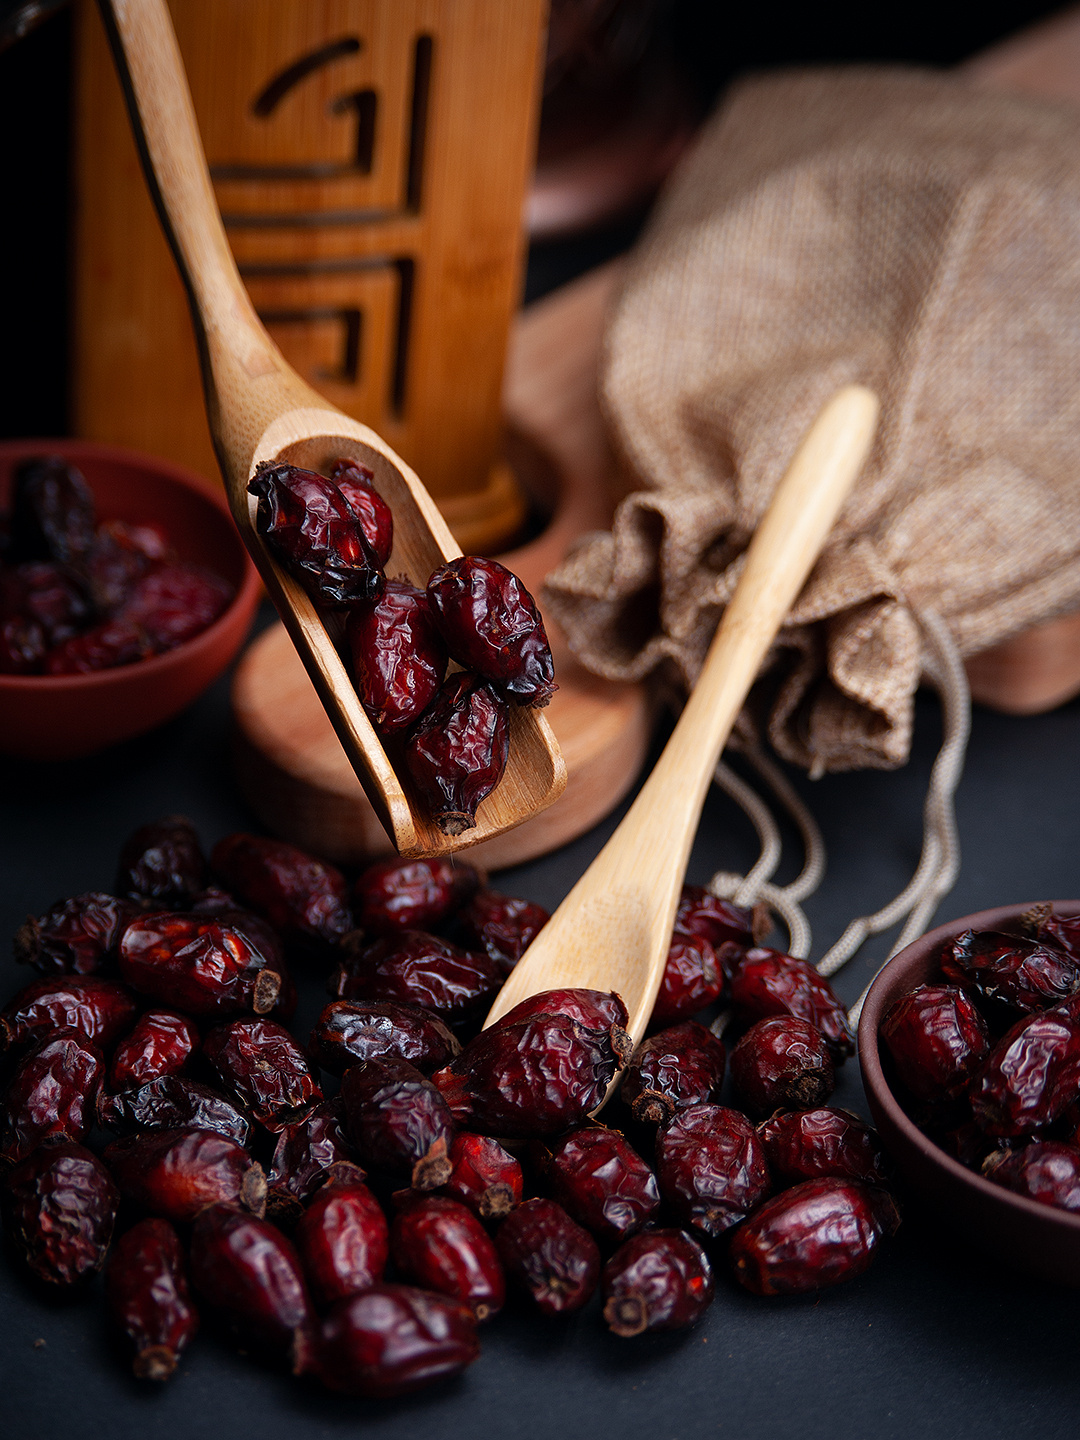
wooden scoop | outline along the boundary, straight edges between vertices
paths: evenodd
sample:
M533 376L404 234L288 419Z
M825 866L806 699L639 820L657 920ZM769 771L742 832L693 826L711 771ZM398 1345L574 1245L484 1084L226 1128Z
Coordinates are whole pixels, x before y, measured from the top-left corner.
M619 827L512 971L487 1018L489 1026L526 997L554 988L583 987L620 993L629 1010L629 1031L636 1044L645 1032L664 970L679 894L705 795L729 732L770 645L808 575L868 453L874 436L879 406L874 393L852 385L839 391L822 411L799 448L749 546L742 575L707 654L704 667L660 759Z
M386 570L423 588L434 568L461 553L439 511L416 475L376 433L332 407L293 372L258 320L235 265L218 212L175 35L164 0L100 0L150 190L188 292L200 354L208 418L235 523L292 638L357 776L400 854L407 856L443 853L492 838L552 804L565 789L566 769L550 727L537 711L511 708L509 761L502 782L478 810L476 828L451 839L431 823L406 779L397 773L365 713L328 631L304 589L277 565L253 527L257 503L246 488L259 462L280 460L325 473L336 458L356 458L374 470L376 486L394 512L394 547Z

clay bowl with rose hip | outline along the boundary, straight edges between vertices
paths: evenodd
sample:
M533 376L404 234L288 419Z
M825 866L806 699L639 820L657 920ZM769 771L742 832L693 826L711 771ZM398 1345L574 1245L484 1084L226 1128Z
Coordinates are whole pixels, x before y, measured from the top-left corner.
M868 1103L883 1143L906 1182L912 1195L996 1259L1041 1279L1080 1287L1080 1215L1012 1192L962 1164L938 1146L905 1112L889 1079L891 1071L887 1053L884 1063L878 1034L883 1020L895 1003L923 984L946 983L939 964L943 949L966 930L1022 934L1021 918L1032 908L1030 903L986 910L957 919L928 932L885 965L868 992L859 1023L858 1052ZM1080 916L1080 901L1053 901L1053 913L1064 917Z
M93 492L98 520L160 527L179 561L196 564L228 583L232 594L221 613L201 632L166 651L128 664L81 674L0 674L0 754L35 760L63 760L81 757L153 729L191 704L227 668L248 633L260 593L258 575L236 531L222 493L201 477L159 458L90 441L49 439L0 442L0 511L8 510L13 471L21 462L35 456L57 455L80 471Z

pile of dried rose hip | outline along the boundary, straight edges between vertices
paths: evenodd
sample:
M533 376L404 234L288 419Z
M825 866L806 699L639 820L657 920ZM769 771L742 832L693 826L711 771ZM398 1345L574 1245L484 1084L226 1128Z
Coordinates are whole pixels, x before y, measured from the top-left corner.
M1080 918L1055 915L1048 903L1026 912L1018 934L966 931L944 947L940 961L943 983L924 984L894 1003L881 1022L882 1054L898 1099L916 1123L951 1156L1012 1191L1044 1203L1080 1212Z
M24 461L14 472L10 515L0 518L0 675L71 675L124 666L171 650L205 630L225 609L234 595L231 584L203 567L176 559L164 529L152 523L130 524L118 519L97 523L93 494L80 472L60 458L47 456Z
M542 620L530 594L512 573L493 559L463 556L435 569L424 590L384 575L394 541L391 508L375 489L373 471L356 461L338 460L328 477L286 464L261 464L248 487L258 499L256 526L283 567L301 583L321 611L343 615L352 676L364 708L382 739L400 739L403 764L438 827L452 836L474 827L476 807L495 789L505 769L508 750L508 704L545 707L555 690L553 662ZM446 676L451 659L463 668Z
M843 1008L809 964L754 944L752 913L693 887L684 890L651 1036L632 1055L619 996L578 988L533 996L484 1032L478 1028L503 981L548 917L538 905L489 890L472 866L440 860L376 862L349 887L339 871L285 843L241 833L220 841L207 864L190 823L175 817L136 830L121 852L114 894L83 893L26 922L15 938L16 955L42 973L0 1011L0 1037L9 1071L0 1141L4 1227L32 1273L53 1287L71 1286L104 1267L109 1310L132 1344L137 1376L165 1379L197 1329L196 1306L240 1341L342 1392L392 1397L459 1371L478 1356L477 1327L502 1308L508 1284L544 1317L573 1314L600 1288L605 1321L620 1337L692 1325L714 1298L713 1263L728 1253L735 1277L764 1296L819 1288L862 1273L897 1220L873 1132L854 1115L827 1106L835 1068L853 1050ZM296 999L285 956L332 965L329 1002L303 1046L287 1029ZM745 1112L716 1103L725 1069L725 1043L689 1016L726 995L745 1028L730 1057L734 1093ZM624 1078L611 1129L588 1118L620 1071Z

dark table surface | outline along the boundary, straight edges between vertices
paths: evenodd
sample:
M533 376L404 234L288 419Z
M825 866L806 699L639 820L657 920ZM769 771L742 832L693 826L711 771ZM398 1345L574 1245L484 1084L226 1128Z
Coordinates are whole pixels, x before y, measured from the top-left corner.
M462 1377L409 1400L375 1404L331 1396L232 1352L216 1338L200 1337L173 1381L161 1389L133 1381L103 1319L99 1283L75 1301L45 1302L4 1262L0 1266L0 1434L15 1440L56 1440L69 1436L181 1440L242 1434L310 1440L364 1430L387 1437L620 1437L639 1434L664 1440L709 1436L858 1440L866 1437L1073 1436L1080 1408L1076 1295L1011 1273L1004 1258L979 1254L908 1201L903 1229L864 1278L820 1295L777 1302L751 1298L721 1273L716 1301L702 1322L688 1333L625 1342L605 1331L596 1301L569 1323L546 1323L514 1307L484 1330L482 1358ZM178 811L191 815L207 843L254 822L232 785L228 756L228 685L223 679L190 712L151 735L78 765L0 764L0 932L10 934L28 911L38 913L60 895L110 886L118 847L129 831L148 818ZM1018 720L977 711L958 807L964 860L960 881L938 914L942 920L999 903L1076 896L1080 831L1080 702L1048 715ZM830 851L829 874L809 906L819 956L851 916L875 908L900 890L918 858L922 793L939 735L936 704L919 700L913 760L902 771L796 780L822 824ZM500 876L499 887L554 907L585 867L618 819L620 813L559 852ZM756 853L749 825L721 796L707 804L689 874L701 883L717 868L745 869ZM838 988L848 1002L856 998L887 946L880 938L840 974ZM319 976L306 975L296 1029L303 1033L324 1001ZM857 1067L846 1066L837 1102L864 1108ZM0 959L0 996L9 994L29 977L8 955ZM782 879L795 873L794 847Z

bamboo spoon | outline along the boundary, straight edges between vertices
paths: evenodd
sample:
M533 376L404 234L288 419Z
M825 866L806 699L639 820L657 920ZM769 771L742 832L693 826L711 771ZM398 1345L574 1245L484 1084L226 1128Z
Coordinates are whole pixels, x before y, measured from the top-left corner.
M566 785L565 765L549 725L536 711L511 707L509 763L500 785L478 809L476 828L452 839L440 832L392 764L362 708L337 649L308 595L271 557L254 528L256 502L246 489L259 462L281 460L326 473L337 457L358 458L375 472L376 485L393 510L395 535L388 571L423 587L433 569L461 553L441 515L416 475L374 431L336 410L296 375L267 335L252 306L233 259L216 204L174 30L164 0L100 0L150 191L188 292L201 361L208 418L235 523L286 626L363 787L400 854L408 856L443 853L492 838L555 802Z
M879 409L876 395L861 386L848 386L837 393L818 416L781 481L749 547L743 572L708 652L703 669L661 757L616 831L512 971L486 1020L488 1026L530 995L561 987L583 987L620 993L629 1011L628 1030L636 1044L644 1034L662 978L680 889L703 802L717 761L764 656L809 573L870 449Z

